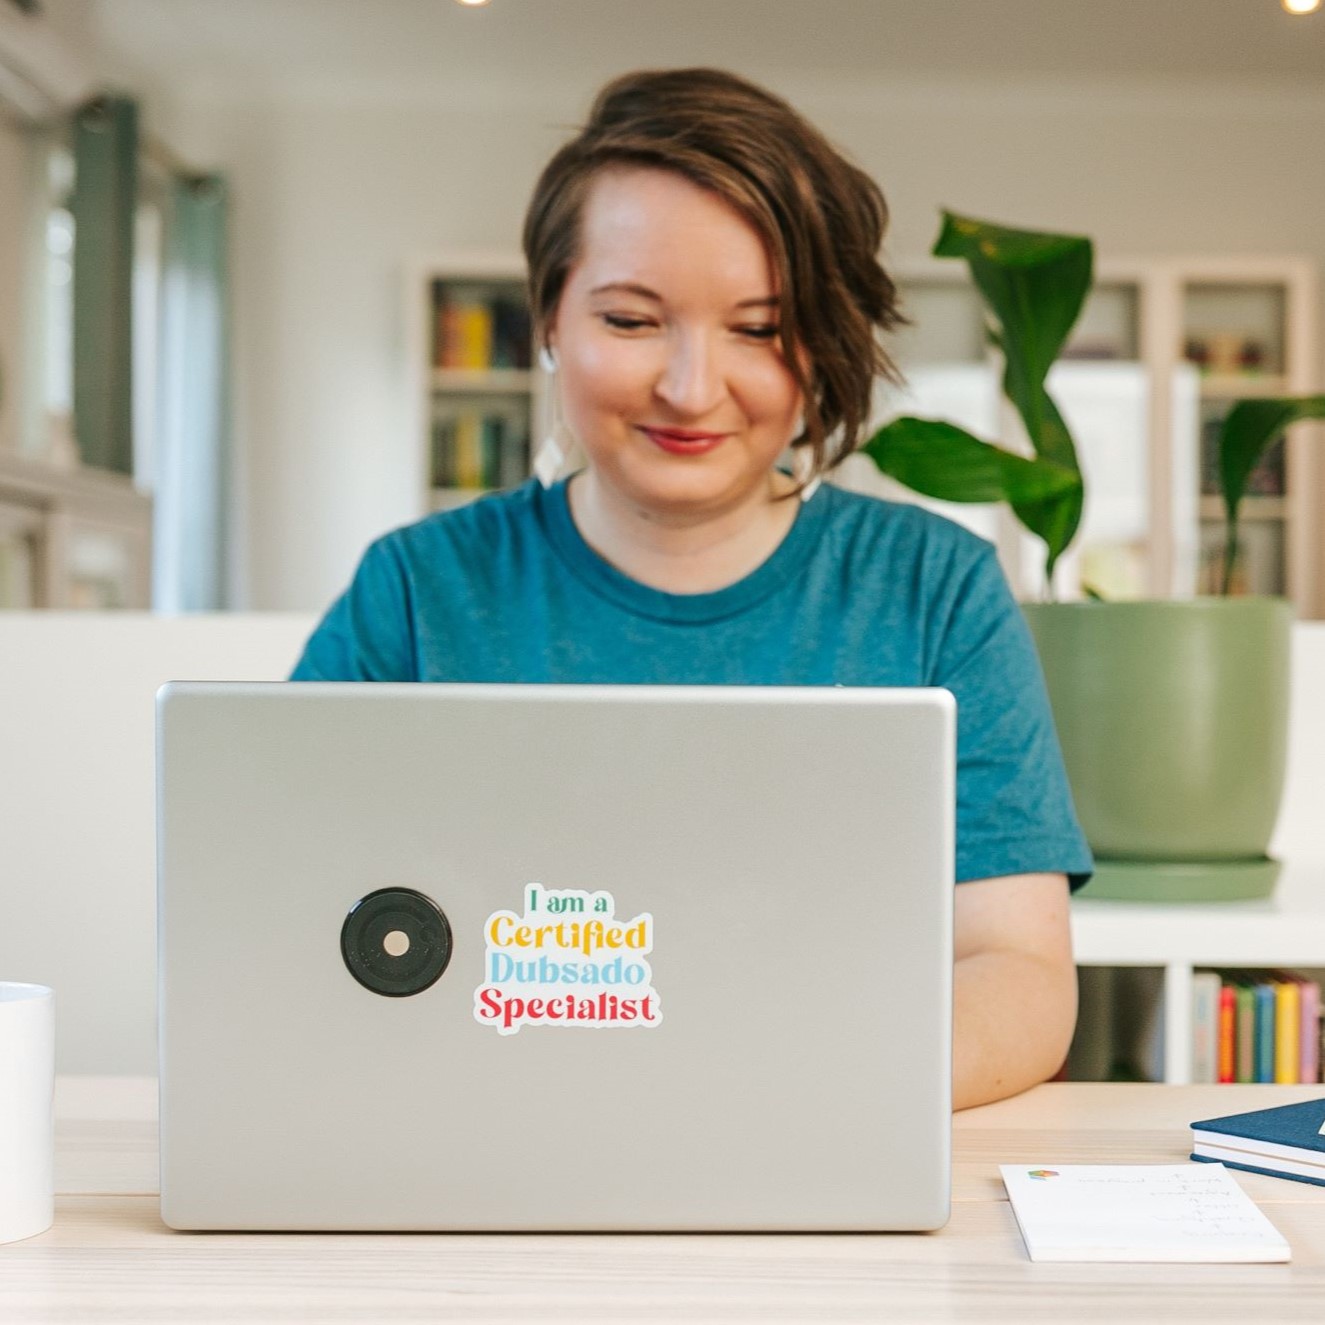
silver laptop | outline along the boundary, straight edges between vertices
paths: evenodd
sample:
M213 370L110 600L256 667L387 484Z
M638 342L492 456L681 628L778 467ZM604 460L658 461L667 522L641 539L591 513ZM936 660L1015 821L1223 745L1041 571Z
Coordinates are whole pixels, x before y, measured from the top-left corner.
M955 702L947 690L173 682L159 691L157 733L161 1215L175 1229L328 1230L926 1230L949 1219Z

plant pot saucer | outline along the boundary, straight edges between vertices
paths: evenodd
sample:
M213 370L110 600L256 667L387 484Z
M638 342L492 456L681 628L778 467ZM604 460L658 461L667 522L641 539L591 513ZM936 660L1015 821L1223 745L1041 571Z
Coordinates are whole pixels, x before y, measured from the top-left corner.
M1076 895L1083 898L1153 903L1215 902L1260 899L1271 895L1281 870L1281 861L1268 857L1242 860L1183 862L1097 859L1095 875Z

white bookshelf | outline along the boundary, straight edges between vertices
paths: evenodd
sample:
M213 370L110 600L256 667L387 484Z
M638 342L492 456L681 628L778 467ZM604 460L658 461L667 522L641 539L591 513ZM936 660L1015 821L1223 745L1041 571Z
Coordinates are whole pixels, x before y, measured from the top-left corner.
M1097 258L1095 283L1067 352L1081 358L1054 367L1068 378L1084 428L1077 428L1088 480L1088 523L1092 495L1121 476L1139 504L1125 534L1112 534L1092 549L1085 535L1062 563L1060 595L1074 597L1083 578L1100 585L1110 597L1187 595L1200 586L1201 546L1222 540L1222 498L1201 488L1201 420L1241 399L1321 390L1322 365L1316 317L1317 274L1308 260L1265 256L1193 257ZM409 423L422 511L459 505L486 490L479 484L459 488L434 482L432 427L438 410L464 401L520 410L527 419L531 451L547 426L547 377L538 367L479 370L436 367L432 292L434 282L524 291L523 258L508 251L451 251L415 257L407 266L405 288ZM1300 423L1288 435L1283 493L1249 495L1240 514L1252 591L1286 593L1303 619L1325 619L1325 427ZM895 264L905 306L916 324L899 335L894 346L903 369L957 368L953 420L1015 448L1024 445L1014 411L983 387L976 405L960 370L996 371L984 338L981 305L961 262L930 259ZM1041 551L1006 510L951 510L997 543L1005 569L1020 597L1038 597ZM1230 334L1260 347L1256 371L1199 371L1184 359L1190 340ZM905 495L858 456L839 475L845 486ZM881 418L887 416L890 394L880 391Z
M1287 863L1273 895L1265 900L1209 904L1149 905L1080 898L1072 902L1071 915L1075 958L1079 966L1159 968L1163 973L1164 1081L1171 1085L1191 1082L1192 974L1201 967L1317 969L1325 964L1325 863Z
M441 415L463 410L500 416L523 427L530 452L544 433L546 413L546 376L534 363L484 368L439 366L434 290L438 282L455 291L485 292L527 305L524 263L520 255L498 250L442 252L417 256L405 265L405 352L408 381L408 425L414 472L419 476L420 513L457 507L491 490L492 482L453 483L440 473L433 427ZM506 463L500 482L506 487L529 476L527 458L515 466Z
M462 393L477 392L487 394L509 394L519 396L529 395L534 390L534 374L531 370L511 369L476 370L436 368L431 372L430 385L434 393Z
M1201 568L1202 548L1222 545L1223 507L1219 495L1201 489L1201 427L1240 399L1315 393L1322 388L1322 359L1316 317L1318 280L1313 263L1299 258L1256 256L1115 259L1097 255L1095 284L1056 376L1065 378L1060 400L1076 430L1087 480L1087 521L1091 518L1092 464L1115 472L1130 463L1129 484L1138 495L1133 530L1116 547L1079 548L1064 559L1059 596L1075 597L1084 556L1094 556L1094 577L1121 557L1129 563L1109 597L1185 595L1210 585L1211 567ZM1325 619L1325 465L1320 424L1299 424L1288 432L1282 493L1252 494L1241 513L1248 590L1287 594L1303 619ZM953 420L1017 450L1025 444L1014 412L997 398L972 412L970 385L962 385L961 370L996 372L996 364L982 336L981 304L962 262L930 259L897 265L905 307L916 324L898 339L897 351L903 370L954 368ZM1039 596L1042 552L1007 511L989 511L988 532L1020 597ZM1239 343L1256 364L1233 372L1214 355L1203 371L1186 358L1192 346L1217 344ZM1066 379L1075 374L1085 382L1080 412L1087 425L1073 421ZM1112 407L1091 378L1107 379L1110 364L1119 380ZM1138 409L1123 380L1130 364L1145 403ZM874 481L858 466L853 486ZM891 416L885 391L880 419Z
M153 498L125 475L76 465L64 466L0 449L0 609L147 609L151 604Z

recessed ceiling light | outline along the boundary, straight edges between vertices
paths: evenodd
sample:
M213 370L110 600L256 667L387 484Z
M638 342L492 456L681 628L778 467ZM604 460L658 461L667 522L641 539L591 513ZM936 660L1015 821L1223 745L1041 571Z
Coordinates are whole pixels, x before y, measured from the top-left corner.
M1288 13L1294 15L1305 15L1317 11L1321 5L1321 0L1282 0L1282 7Z
M488 4L490 0L457 0L457 2L466 7L479 7Z

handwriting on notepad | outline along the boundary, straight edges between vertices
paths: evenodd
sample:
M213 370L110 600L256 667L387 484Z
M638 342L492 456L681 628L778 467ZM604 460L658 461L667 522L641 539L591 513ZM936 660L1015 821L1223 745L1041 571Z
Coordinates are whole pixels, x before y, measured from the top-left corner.
M1196 1259L1288 1259L1287 1244L1223 1166L1115 1166L1065 1165L1055 1169L1000 1166L1018 1221L1033 1259L1183 1259L1186 1252Z
M1239 1190L1230 1192L1221 1173L1204 1173L1161 1175L1083 1177L1078 1184L1080 1194L1084 1195L1091 1190L1131 1189L1151 1207L1145 1211L1146 1217L1154 1223L1185 1235L1237 1235L1259 1225L1254 1209L1248 1211L1246 1196Z

